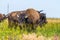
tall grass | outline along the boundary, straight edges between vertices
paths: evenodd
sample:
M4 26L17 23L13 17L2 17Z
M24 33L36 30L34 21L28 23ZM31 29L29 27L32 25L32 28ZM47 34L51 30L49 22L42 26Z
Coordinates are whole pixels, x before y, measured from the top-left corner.
M16 38L18 40L18 38L21 38L23 34L36 33L38 35L36 36L42 35L47 37L55 35L60 35L60 23L58 22L52 23L48 23L41 28L40 26L37 26L36 30L34 30L24 29L26 30L22 29L24 30L19 29L18 25L16 31L13 27L12 31L9 27L8 29L8 24L7 20L5 20L1 22L0 25L0 40L4 40L2 39L6 40L11 39L12 40Z

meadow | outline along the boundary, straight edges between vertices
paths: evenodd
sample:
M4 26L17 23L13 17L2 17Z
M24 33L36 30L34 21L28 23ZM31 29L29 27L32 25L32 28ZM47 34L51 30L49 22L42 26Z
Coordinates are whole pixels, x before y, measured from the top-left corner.
M55 40L55 38L56 38L56 40L60 40L60 19L57 19L57 18L47 18L48 23L41 28L40 26L37 26L36 30L29 30L29 29L25 29L25 30L24 29L23 30L19 29L19 27L17 26L17 29L15 30L14 28L12 30L10 28L8 28L8 22L7 19L5 20L0 23L0 40ZM54 37L56 37L54 38ZM58 38L58 39L57 39Z

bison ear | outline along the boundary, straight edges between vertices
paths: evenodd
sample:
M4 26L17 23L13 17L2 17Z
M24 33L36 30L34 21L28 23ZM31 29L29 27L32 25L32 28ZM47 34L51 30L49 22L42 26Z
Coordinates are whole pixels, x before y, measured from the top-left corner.
M19 17L19 15L16 16Z
M25 18L28 18L28 16L25 16Z

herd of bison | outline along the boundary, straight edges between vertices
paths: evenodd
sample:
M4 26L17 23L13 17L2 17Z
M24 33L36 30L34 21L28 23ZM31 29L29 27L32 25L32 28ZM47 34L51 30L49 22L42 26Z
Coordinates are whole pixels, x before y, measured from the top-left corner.
M9 19L7 20L8 22L8 27L10 28L14 27L15 29L17 26L17 24L20 28L21 30L23 26L24 28L24 23L25 25L25 27L30 27L27 25L32 25L31 29L32 28L33 29L39 25L40 27L44 26L42 25L47 23L46 16L46 14L41 12L44 10L42 10L38 11L32 8L29 8L29 9L18 11L14 11L7 14L7 15L0 13L0 22L1 22L6 19ZM16 26L13 26L14 25Z

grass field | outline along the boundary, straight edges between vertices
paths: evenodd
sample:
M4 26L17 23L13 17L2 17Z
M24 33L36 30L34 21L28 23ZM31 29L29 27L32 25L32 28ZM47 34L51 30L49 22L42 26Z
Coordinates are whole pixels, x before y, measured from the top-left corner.
M29 32L28 30L20 30L18 26L16 30L14 28L12 30L8 28L8 21L7 20L4 20L3 22L0 23L0 40L33 40L34 39L34 40L55 40L56 39L56 40L60 40L59 38L60 38L60 19L54 19L54 18L52 19L52 18L49 18L47 19L48 23L41 28L40 28L40 26L37 27L36 30L30 30ZM58 39L57 39L58 38Z

